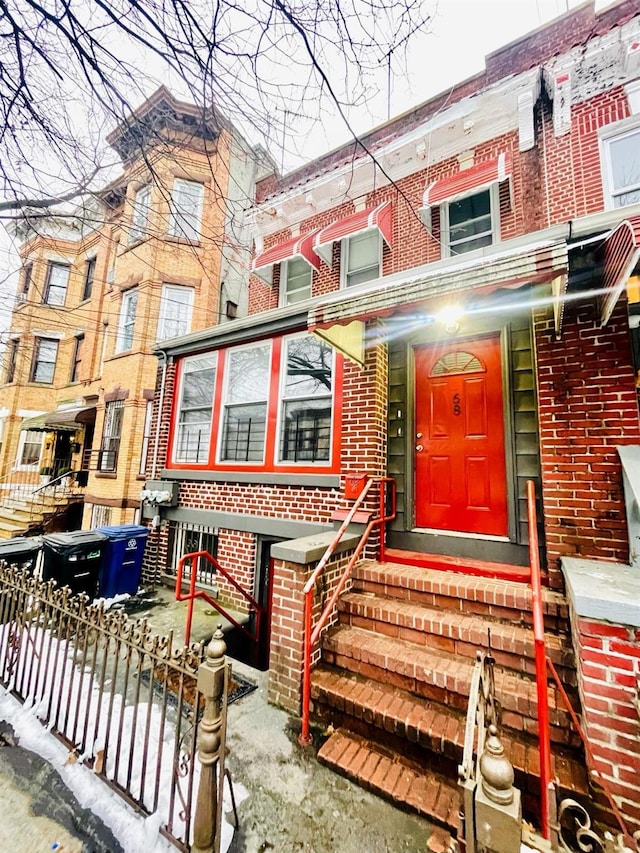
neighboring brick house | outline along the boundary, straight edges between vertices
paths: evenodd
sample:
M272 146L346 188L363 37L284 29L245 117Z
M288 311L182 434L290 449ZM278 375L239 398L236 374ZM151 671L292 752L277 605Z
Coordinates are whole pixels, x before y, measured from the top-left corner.
M575 558L626 565L630 554L619 445L639 445L634 274L640 253L640 17L636 3L626 0L596 15L589 3L487 57L485 72L286 176L271 175L256 185L255 240L248 317L156 347L162 357L154 480L177 485L176 505L161 507L149 552L170 573L187 547L217 549L218 558L271 609L270 696L293 711L299 710L302 655L302 587L317 556L308 537L322 538L349 505L344 484L354 473L395 479L398 511L386 530L387 557L396 567L370 566L357 575L340 621L351 623L331 630L312 690L317 712L368 737L385 689L398 690L384 707L421 698L440 704L400 718L385 710L379 723L388 746L402 734L439 754L438 772L455 771L460 743L444 724L424 745L415 718L451 719L468 691L468 654L488 642L513 681L504 680L505 723L526 739L537 725L529 678L531 637L506 639L506 624L527 625L529 541L525 482L536 482L547 613L556 619L555 652L589 712L589 691L571 663L561 562ZM624 701L608 711L628 740L617 751L629 774L605 769L627 819L640 826L640 785L628 779L640 769L638 720L632 705L640 672L634 625L613 632L636 654L625 667ZM324 747L324 758L355 777L383 763L352 745ZM455 795L444 796L426 812L455 829ZM339 670L349 659L360 693L340 700ZM400 770L391 783L373 770L365 783L400 800ZM407 651L406 643L429 633L433 656ZM566 745L576 740L560 722L558 709L553 736ZM406 605L385 621L392 586ZM367 679L378 672L377 700L366 707ZM434 608L427 616L407 611L406 600ZM616 663L599 670L601 681L615 681ZM384 587L384 604L366 605ZM468 612L478 614L475 628L463 621ZM458 612L444 626L443 608ZM384 645L399 636L401 647Z
M242 211L253 194L260 155L247 146L237 132L214 111L204 118L195 106L178 101L161 87L107 140L124 162L122 174L99 193L99 197L65 216L25 216L15 220L11 228L18 239L23 266L12 317L0 396L2 427L0 469L5 490L14 479L34 478L42 466L85 471L84 527L132 522L138 518L157 366L153 343L247 313L246 252L242 250ZM9 520L2 521L0 537L12 533Z

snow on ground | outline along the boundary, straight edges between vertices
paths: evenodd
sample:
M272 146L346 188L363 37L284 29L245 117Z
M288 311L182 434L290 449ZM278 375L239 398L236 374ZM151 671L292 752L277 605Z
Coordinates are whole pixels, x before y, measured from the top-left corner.
M156 814L145 818L133 811L122 798L81 762L67 763L69 753L65 746L43 727L32 710L25 710L24 706L6 691L0 689L0 718L8 722L13 728L21 746L34 752L53 765L83 808L88 808L108 826L121 843L126 853L173 853L176 848L166 839L159 834L160 819ZM221 853L226 853L233 838L233 826L223 818L221 844ZM234 784L235 799L238 804L248 795L241 785ZM229 791L225 788L224 807L225 817L231 810Z

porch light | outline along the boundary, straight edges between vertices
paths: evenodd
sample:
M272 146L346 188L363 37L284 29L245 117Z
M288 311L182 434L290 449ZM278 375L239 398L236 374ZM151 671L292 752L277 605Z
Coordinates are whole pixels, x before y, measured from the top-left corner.
M459 328L459 322L465 312L462 305L447 305L436 314L436 319L444 326L446 331L451 332L456 332Z

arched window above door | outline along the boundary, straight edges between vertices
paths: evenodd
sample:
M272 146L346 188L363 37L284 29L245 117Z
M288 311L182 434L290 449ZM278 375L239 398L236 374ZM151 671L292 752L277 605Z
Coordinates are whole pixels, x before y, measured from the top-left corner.
M436 361L431 370L430 376L469 373L486 372L486 368L476 356L470 353L462 351L448 353Z

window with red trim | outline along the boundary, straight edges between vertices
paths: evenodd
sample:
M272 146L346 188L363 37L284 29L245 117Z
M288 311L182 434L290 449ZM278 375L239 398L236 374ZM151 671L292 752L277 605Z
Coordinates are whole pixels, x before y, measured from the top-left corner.
M174 407L169 467L219 470L280 471L332 471L337 469L339 449L338 420L340 385L337 372L341 367L341 360L327 344L311 335L303 334L263 341L181 359L178 365L178 381Z

